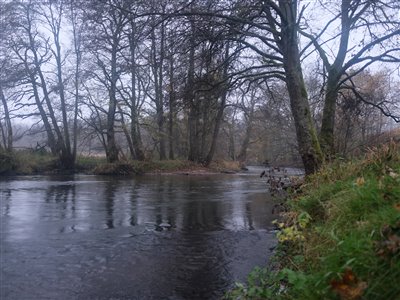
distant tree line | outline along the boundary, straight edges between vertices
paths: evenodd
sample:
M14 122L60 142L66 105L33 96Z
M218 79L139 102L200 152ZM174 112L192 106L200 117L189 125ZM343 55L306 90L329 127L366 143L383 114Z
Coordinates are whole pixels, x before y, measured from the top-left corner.
M149 158L168 159L182 158L208 165L215 157L243 161L294 161L300 157L307 174L315 172L323 162L339 154L346 155L367 141L369 136L384 132L392 122L398 122L396 100L399 94L399 85L395 76L400 60L400 3L396 0L343 0L339 1L263 0L205 0L191 1L169 0L121 0L87 1L80 0L22 1L4 1L0 2L1 17L0 48L0 95L1 101L0 146L3 151L12 151L15 138L12 122L18 119L29 119L34 129L43 131L46 136L46 145L53 155L57 155L63 168L73 168L81 142L95 135L102 146L109 162L116 162L122 157L141 160Z

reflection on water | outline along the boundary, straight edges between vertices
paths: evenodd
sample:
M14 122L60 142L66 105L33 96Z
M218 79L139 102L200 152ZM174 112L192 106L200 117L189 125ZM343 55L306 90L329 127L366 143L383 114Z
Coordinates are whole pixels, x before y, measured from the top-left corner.
M270 232L272 219L271 210L273 204L265 192L265 185L255 173L251 175L175 176L144 176L127 179L89 176L58 177L22 177L1 182L1 262L2 266L1 299L141 299L210 299L217 298L238 279L243 280L245 276L254 266L265 264L269 253L275 242Z

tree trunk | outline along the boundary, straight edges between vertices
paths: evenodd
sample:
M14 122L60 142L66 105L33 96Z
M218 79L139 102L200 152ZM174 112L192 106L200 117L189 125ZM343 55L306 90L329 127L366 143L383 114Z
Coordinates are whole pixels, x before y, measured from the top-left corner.
M188 160L191 161L198 162L199 158L199 143L198 139L197 122L197 117L198 113L197 112L197 108L192 104L189 110L188 119L188 123L189 145L189 151Z
M118 161L118 151L115 138L115 118L117 102L116 95L116 90L117 76L118 78L116 67L117 69L117 48L118 42L117 37L118 33L114 33L112 49L111 56L111 79L109 93L109 105L107 115L107 146L106 150L107 162L112 163Z
M74 98L74 106L73 129L73 143L72 154L75 163L77 154L78 130L78 120L79 98L79 90L80 70L80 66L82 58L81 47L80 39L81 35L78 36L77 26L76 21L77 21L76 14L74 10L74 4L75 3L71 2L70 11L71 12L73 37L73 42L76 59L75 65L74 84L75 93Z
M334 136L336 105L338 95L338 91L341 75L344 70L342 70L343 66L348 50L349 39L352 21L349 15L351 0L341 0L341 31L339 48L335 60L331 66L324 54L323 59L326 69L328 70L327 83L325 95L321 128L320 135L320 141L322 150L325 158L329 159L335 153Z
M198 145L197 126L197 106L195 103L193 87L194 89L194 69L195 61L194 63L195 55L195 41L194 24L195 23L191 22L191 26L192 32L190 39L189 59L188 74L187 78L188 78L185 89L185 105L189 107L188 118L188 134L189 146L188 161L197 161L199 149Z
M208 154L205 160L205 164L207 167L211 163L215 153L219 133L223 118L223 114L226 106L227 91L225 90L223 93L217 114L215 121L214 131L213 132L210 149Z
M314 173L320 168L322 161L322 154L315 127L313 123L301 66L297 35L298 34L297 27L298 26L296 18L297 14L297 5L296 1L291 2L287 1L283 1L279 3L281 10L284 15L286 26L282 28L281 37L281 41L277 42L281 48L286 79L286 83L289 95L292 114L294 119L299 150L304 166L306 175Z
M136 78L137 74L136 59L136 28L135 23L132 18L130 21L130 26L132 31L129 37L130 56L131 70L131 97L129 107L130 105L130 118L131 116L130 125L130 138L132 143L133 151L131 154L132 159L136 159L142 161L145 157L144 155L138 122L138 101L136 93L137 93L137 85Z
M165 33L165 26L162 22L160 32L160 37L159 41L156 40L155 29L156 31L155 25L151 33L152 45L152 67L154 79L155 96L156 116L157 127L158 131L157 134L157 138L159 145L159 150L160 160L166 160L166 145L164 127L165 122L164 113L164 100L162 87L163 81L163 69L164 55ZM159 57L157 59L157 49L156 42L160 43ZM154 25L155 23L154 19L153 21Z
M4 142L5 142L4 146L7 152L12 152L13 144L13 134L11 120L8 105L1 84L0 87L0 97L3 105L5 122L5 126L7 130L2 134L6 134L6 137L4 137Z
M215 125L212 137L210 149L205 161L205 165L208 166L211 162L214 156L216 148L218 136L223 118L223 114L225 109L228 91L228 87L223 84L222 89L221 101L218 110L215 122ZM223 80L227 80L228 74L229 60L228 62L230 43L226 41L224 52L224 65L222 73Z
M250 142L250 138L252 130L253 125L252 124L252 116L250 116L248 122L245 133L245 136L241 145L241 147L238 157L237 155L237 160L240 162L245 163L247 159L247 152Z
M334 147L334 130L335 124L336 104L338 95L336 75L335 77L332 73L335 72L332 70L328 75L328 79L327 83L326 92L323 110L322 121L320 133L320 141L322 150L326 158L330 158L335 152Z
M60 106L62 117L63 130L63 134L62 143L64 144L62 148L62 152L60 158L63 169L73 169L75 164L74 160L74 156L71 150L70 136L69 129L69 124L67 114L67 108L65 96L65 90L63 78L62 68L61 47L59 39L59 33L60 27L53 26L53 34L54 42L56 50L54 54L56 60L57 70L57 77L59 90L60 100ZM53 19L54 23L56 21Z
M175 110L175 104L176 100L175 98L174 77L174 58L172 53L170 58L169 77L169 86L170 84L169 93L169 114L168 133L169 153L169 157L170 161L175 159L174 150L174 125L176 117Z

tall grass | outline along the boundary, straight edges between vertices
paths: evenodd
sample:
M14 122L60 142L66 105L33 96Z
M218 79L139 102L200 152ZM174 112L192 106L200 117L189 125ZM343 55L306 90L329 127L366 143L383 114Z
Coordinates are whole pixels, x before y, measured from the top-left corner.
M258 280L254 280L254 273L250 284L240 286L229 294L227 298L246 299L379 299L385 300L400 299L400 154L399 147L393 143L371 149L362 160L347 162L335 162L326 166L318 173L308 178L301 194L291 198L288 202L290 211L282 222L278 224L281 228L278 238L280 242L276 256L277 262L275 266L277 270L269 270L262 273L258 272ZM301 221L307 215L306 223Z

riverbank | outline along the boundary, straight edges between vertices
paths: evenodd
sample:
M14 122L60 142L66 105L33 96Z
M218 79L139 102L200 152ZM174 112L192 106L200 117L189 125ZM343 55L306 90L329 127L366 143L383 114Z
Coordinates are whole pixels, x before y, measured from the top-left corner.
M400 150L398 145L391 143L369 151L364 158L356 161L344 162L337 161L323 168L319 173L309 177L299 191L291 196L287 203L287 212L283 213L282 218L276 225L280 230L277 235L279 242L272 266L267 269L258 269L252 272L246 285L238 284L237 288L228 295L229 299L375 299L399 299L400 291L399 281L400 277Z
M214 161L207 168L201 164L192 162L185 160L142 161L127 160L114 163L107 163L105 157L83 156L79 156L73 169L67 170L60 168L57 158L51 156L45 153L36 153L29 151L17 151L11 154L5 153L0 153L0 175L35 175L72 174L78 173L83 174L108 175L123 175L154 174L167 174L202 175L224 173L235 173L241 170L240 162L222 161Z

